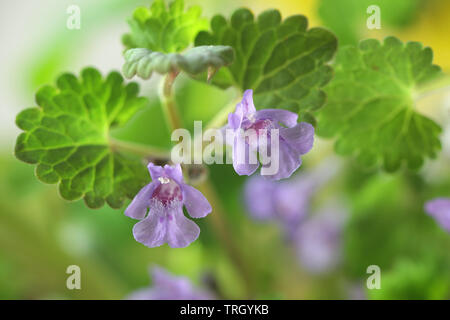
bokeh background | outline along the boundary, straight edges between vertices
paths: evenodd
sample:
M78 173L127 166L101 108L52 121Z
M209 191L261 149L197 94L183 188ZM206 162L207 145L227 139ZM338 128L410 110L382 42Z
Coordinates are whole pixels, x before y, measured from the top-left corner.
M333 158L332 142L317 139L315 147L305 158L300 173L312 170L323 161L336 161L340 170L312 197L311 214L332 203L346 211L347 219L337 242L338 263L324 272L312 272L302 263L276 223L254 221L243 204L243 190L246 179L235 175L231 166L211 166L209 172L224 211L229 233L249 272L243 275L234 264L207 218L199 222L202 231L199 239L185 249L171 249L166 246L150 249L136 242L130 232L135 221L124 216L123 211L110 209L90 210L80 201L69 203L59 198L55 185L45 185L34 178L34 167L20 162L13 157L15 139L19 132L14 123L15 115L22 109L34 105L34 93L41 85L53 82L57 75L65 71L77 73L85 66L95 66L104 73L120 69L123 63L121 37L128 29L126 21L137 5L150 5L151 1L131 0L69 0L12 1L0 0L0 99L0 299L122 299L135 290L152 284L147 267L156 264L175 274L189 277L197 286L210 289L220 298L299 299L450 299L450 235L422 210L424 202L436 196L450 196L450 88L420 100L417 107L444 127L443 150L438 159L429 162L418 172L401 172L394 175L363 171L350 160ZM311 26L326 26L337 34L340 45L351 44L368 37L382 38L392 34L405 41L415 40L433 48L436 61L446 72L450 71L450 0L293 0L262 1L258 0L185 0L187 5L200 4L207 18L219 12L227 16L242 5L258 13L268 8L278 8L284 17L300 13L307 16ZM229 101L232 94L182 77L176 82L176 96L186 125L197 119L208 120ZM158 77L141 84L141 93L151 97L151 106L132 120L129 126L116 133L119 137L166 148L171 140L155 94ZM80 265L82 274L82 290L66 289L66 267L73 264ZM380 4L382 29L369 31L366 27L366 7L371 4ZM366 267L374 264L380 266L382 274L382 289L368 291ZM66 29L67 9L73 3L81 7L81 30Z

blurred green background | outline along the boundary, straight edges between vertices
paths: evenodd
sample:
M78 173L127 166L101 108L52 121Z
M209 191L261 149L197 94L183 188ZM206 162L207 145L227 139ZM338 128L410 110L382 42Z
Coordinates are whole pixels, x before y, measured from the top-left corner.
M131 292L152 283L147 271L149 265L157 264L176 274L189 276L196 285L206 287L213 278L221 298L242 298L247 296L248 285L252 298L273 299L339 299L358 298L381 299L450 299L450 234L441 229L423 210L424 202L436 196L450 196L450 90L420 100L418 108L443 126L443 150L438 159L429 162L418 172L402 172L394 175L360 170L351 160L343 159L343 168L335 178L314 197L313 207L319 207L329 199L336 199L347 207L350 217L343 233L343 252L341 265L327 274L313 275L302 269L276 224L262 224L251 220L243 205L242 190L246 178L235 175L231 166L217 165L208 169L226 213L225 219L249 272L245 277L236 269L210 225L210 216L198 222L202 231L199 239L185 249L172 249L167 246L150 249L134 241L131 230L135 221L124 216L122 211L105 207L99 210L89 210L81 200L70 204L58 197L56 185L45 185L34 178L34 168L15 159L13 155L14 142L19 131L14 124L15 115L22 109L34 105L34 92L43 84L53 82L56 76L64 71L79 72L82 67L93 65L105 73L113 69L120 70L123 63L121 37L128 29L126 21L137 5L149 5L152 1L124 0L73 1L59 0L24 1L24 0L0 2L1 73L0 78L2 116L0 122L0 299L122 299ZM186 5L201 4L205 16L210 17L216 13L228 15L238 7L245 6L257 13L272 7L279 9L284 17L300 13L307 16L312 26L326 26L336 33L341 44L350 44L367 37L383 38L388 35L394 35L405 41L410 40L420 41L434 49L435 60L446 72L450 71L450 0L392 0L388 1L326 0L286 0L270 1L248 0L186 0ZM191 128L193 120L210 120L234 95L182 77L176 81L176 96L186 127ZM149 81L141 82L141 93L151 97L151 105L115 134L119 137L157 146L169 146L170 138L155 92L158 78L154 77ZM313 149L305 158L301 171L306 170L333 154L332 142L318 140ZM66 285L66 268L71 264L80 265L82 274L82 290L67 290ZM382 290L366 290L366 267L373 264L379 265L382 273ZM369 31L366 27L366 10L368 4L380 4L382 29ZM75 3L81 7L81 30L66 29L67 8Z

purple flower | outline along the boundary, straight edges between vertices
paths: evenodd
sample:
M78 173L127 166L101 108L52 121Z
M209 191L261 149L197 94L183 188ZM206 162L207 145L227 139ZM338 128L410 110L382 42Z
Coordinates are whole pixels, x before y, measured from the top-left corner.
M450 198L437 198L429 201L425 204L425 211L430 215L446 230L450 232Z
M155 266L150 271L153 281L153 287L141 289L134 292L128 296L127 300L203 300L212 299L212 296L208 292L199 290L193 287L192 283L188 278L173 276L163 269L159 267Z
M290 177L292 173L300 167L301 163L301 156L310 151L313 145L314 135L314 129L312 125L304 122L297 123L298 114L282 109L264 109L257 111L253 103L252 90L246 90L241 102L237 104L235 112L229 114L228 121L228 128L233 130L233 166L236 172L240 175L251 175L258 169L259 163L256 159L256 153L259 153L262 164L261 174L267 178L277 180ZM250 139L249 136L252 132L255 139ZM278 138L274 137L271 136L278 133ZM276 172L271 172L271 168L275 168Z
M287 233L288 237L292 234L309 212L311 199L320 187L336 174L339 164L337 159L332 158L324 161L315 168L310 171L299 174L293 179L289 181L277 181L267 180L259 176L253 176L247 180L244 190L244 196L247 209L252 217L257 220L268 221L279 221Z
M149 163L148 168L153 181L141 189L127 208L124 215L137 219L142 220L134 226L133 231L135 239L148 247L155 247L160 246L167 242L171 248L181 248L187 246L198 238L200 231L199 227L192 221L186 218L183 212L183 205L185 206L190 216L194 218L200 218L204 217L211 212L212 208L207 200L200 191L184 183L181 168L179 164L172 166L166 165L163 167Z
M294 238L294 244L300 264L307 270L312 273L323 273L331 270L340 262L341 254L341 232L346 216L342 211L332 208L315 215L303 222L299 227Z
M249 178L245 186L244 195L247 209L252 217L257 220L266 221L277 221L283 226L288 235L296 228L309 211L310 203L310 199L313 192L313 182L307 179L295 181L279 182L267 180L259 176L254 176Z

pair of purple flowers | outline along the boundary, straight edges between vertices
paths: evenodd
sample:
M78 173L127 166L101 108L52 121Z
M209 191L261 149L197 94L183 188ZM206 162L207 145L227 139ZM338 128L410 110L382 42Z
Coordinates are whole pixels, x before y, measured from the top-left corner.
M280 224L288 241L293 247L302 267L312 273L321 273L329 271L336 267L341 257L341 238L342 230L345 224L347 214L341 207L336 205L328 206L311 216L311 203L318 190L335 175L340 166L337 159L329 159L318 165L315 169L303 172L289 181L270 181L257 176L250 178L245 185L244 195L246 206L253 219L260 221L273 221ZM437 198L426 202L425 211L438 222L443 229L450 232L450 198Z
M153 182L142 188L125 211L125 215L141 221L134 226L133 231L135 239L148 247L157 247L166 243L173 248L181 248L187 246L198 238L200 231L199 227L192 221L186 218L183 212L183 205L192 218L203 218L212 211L210 204L200 191L184 183L181 167L179 164L172 166L166 165L162 167L149 163L148 168ZM314 129L310 124L302 122L297 123L298 115L287 110L275 109L265 109L257 111L253 103L252 90L247 90L244 94L242 101L237 104L235 112L230 114L228 120L228 127L235 133L233 137L233 166L238 175L251 175L258 169L259 163L250 163L248 156L244 162L238 159L237 145L243 145L247 155L251 152L258 153L262 147L272 150L276 147L279 158L274 160L279 162L278 172L264 177L277 180L290 177L293 172L301 165L301 155L306 153L312 148L314 137ZM268 142L273 129L279 131L279 137L275 146L261 145L263 140ZM254 141L242 140L241 130L245 132L251 130L256 133L258 139ZM262 163L262 173L268 163ZM265 139L259 139L263 134Z
M303 172L290 181L270 181L257 176L250 178L245 187L244 197L247 209L253 218L260 221L273 221L280 224L288 241L292 246L301 266L311 273L324 273L331 270L338 264L341 257L341 234L346 218L346 212L338 205L329 205L313 215L310 214L312 201L318 190L336 174L340 166L338 160L333 158L324 161L312 170Z

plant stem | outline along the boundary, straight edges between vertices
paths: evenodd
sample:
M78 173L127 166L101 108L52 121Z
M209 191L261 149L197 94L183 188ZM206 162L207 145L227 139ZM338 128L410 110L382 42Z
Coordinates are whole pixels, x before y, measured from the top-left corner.
M209 217L208 221L212 226L230 258L243 280L245 289L246 299L251 299L252 297L253 287L250 275L251 273L240 252L234 241L227 222L225 211L213 185L211 183L209 179L207 179L197 187L213 205L213 210Z
M228 118L228 114L234 111L235 108L240 98L240 97L234 99L217 113L217 114L214 118L209 121L205 128L205 131L209 129L216 128L221 128L226 122Z
M198 187L212 205L213 211L210 217L207 221L209 221L215 230L231 261L243 279L245 284L246 296L249 297L252 291L252 287L250 281L250 273L246 266L238 249L234 242L228 227L223 208L213 186L207 177ZM172 130L181 128L182 122L178 114L172 88L174 81L179 72L171 72L165 77L161 92L161 100L166 118ZM225 120L231 107L227 107L213 121L212 126L221 125Z
M130 152L140 156L156 158L161 159L170 159L170 151L164 149L151 146L147 146L140 144L125 141L117 140L113 138L109 138L110 148L114 150L118 149Z
M162 107L166 117L168 124L172 131L182 127L182 124L177 112L176 107L175 99L172 90L173 85L176 78L180 71L170 71L165 77L161 91L160 95Z

